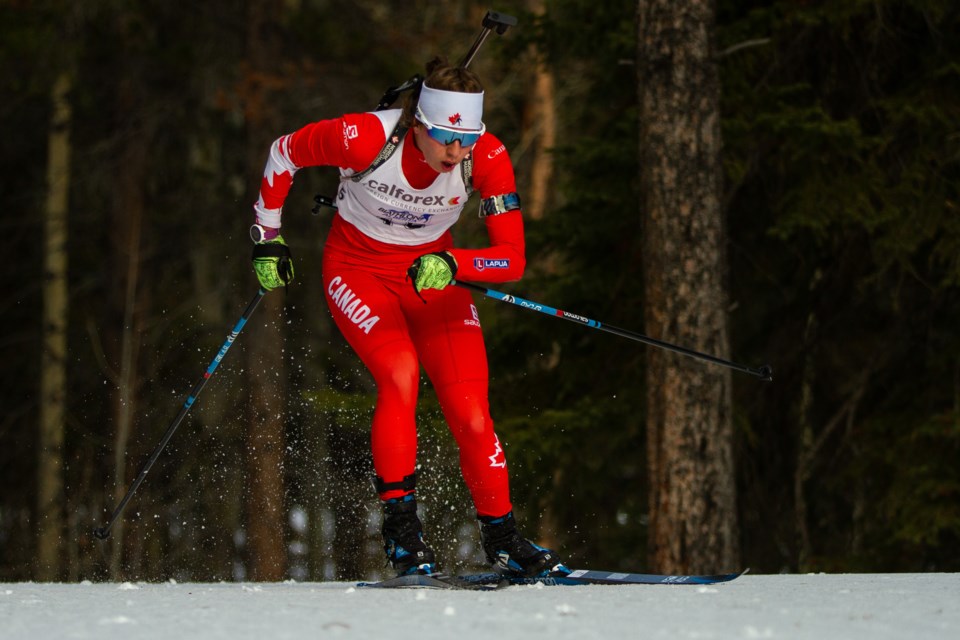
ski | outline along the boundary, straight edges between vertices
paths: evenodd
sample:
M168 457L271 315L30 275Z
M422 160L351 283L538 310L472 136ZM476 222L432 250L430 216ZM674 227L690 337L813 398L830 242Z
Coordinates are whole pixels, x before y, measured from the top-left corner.
M455 576L440 574L416 574L392 578L377 582L361 582L357 586L373 588L426 588L449 589L489 590L518 585L571 586L604 585L708 585L729 582L745 574L748 570L734 573L710 575L674 575L630 573L580 569L541 577L508 576L493 572Z
M356 586L366 588L423 588L446 589L487 590L495 589L500 586L498 582L469 581L464 577L441 574L412 574L391 578L376 582L361 582Z
M459 576L459 579L474 585L497 585L501 586L542 584L548 586L623 585L627 584L642 585L708 585L729 582L745 574L747 570L734 573L711 575L678 575L648 574L579 569L562 574L557 573L542 577L528 577L503 575L496 573L487 573Z

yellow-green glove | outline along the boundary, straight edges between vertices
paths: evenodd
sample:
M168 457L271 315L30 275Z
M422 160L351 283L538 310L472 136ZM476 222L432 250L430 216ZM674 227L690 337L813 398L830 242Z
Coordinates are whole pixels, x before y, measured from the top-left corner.
M425 254L417 258L408 269L407 273L412 282L415 290L418 294L424 289L436 289L441 290L451 283L457 272L457 264L452 255L447 252Z
M270 241L254 244L252 260L254 270L262 288L268 291L282 286L286 287L294 279L294 272L290 250L282 237L278 235Z

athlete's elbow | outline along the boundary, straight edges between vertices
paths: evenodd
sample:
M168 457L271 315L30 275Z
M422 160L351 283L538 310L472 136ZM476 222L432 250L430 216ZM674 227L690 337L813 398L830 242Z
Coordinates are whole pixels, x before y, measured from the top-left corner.
M513 268L510 271L510 276L507 281L512 282L519 281L524 275L526 264L526 259L522 256L514 260Z

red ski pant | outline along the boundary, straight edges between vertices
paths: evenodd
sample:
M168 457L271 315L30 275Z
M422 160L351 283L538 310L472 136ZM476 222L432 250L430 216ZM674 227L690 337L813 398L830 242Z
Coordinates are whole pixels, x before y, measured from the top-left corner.
M325 253L323 275L325 296L336 325L372 374L378 391L371 433L373 462L376 475L385 483L397 483L415 472L417 445L415 414L421 365L434 386L447 424L458 444L461 471L479 515L500 517L511 510L507 465L488 410L488 364L477 311L469 291L454 286L422 292L423 299L417 296L410 282L400 277L387 277L360 266L351 260L339 260L335 251ZM384 500L410 493L399 488L380 493Z

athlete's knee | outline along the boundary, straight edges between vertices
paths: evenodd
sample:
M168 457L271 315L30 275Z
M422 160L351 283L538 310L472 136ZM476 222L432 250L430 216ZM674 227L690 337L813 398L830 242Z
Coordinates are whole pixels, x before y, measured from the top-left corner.
M467 395L463 395L447 401L443 411L452 430L458 439L466 438L475 440L488 438L493 430L493 423L488 410L486 401L478 397Z
M493 422L490 418L490 410L486 395L477 391L472 385L458 384L444 388L440 400L443 406L443 412L451 429L457 437L478 438L483 438L489 435L493 430Z
M457 416L451 421L455 423L451 426L458 435L458 439L483 440L487 438L493 431L493 424L489 417L481 413L470 413Z
M395 350L391 351L389 345L379 351L370 368L375 380L379 392L394 393L403 398L415 400L417 396L419 384L419 362L415 353L404 350Z

